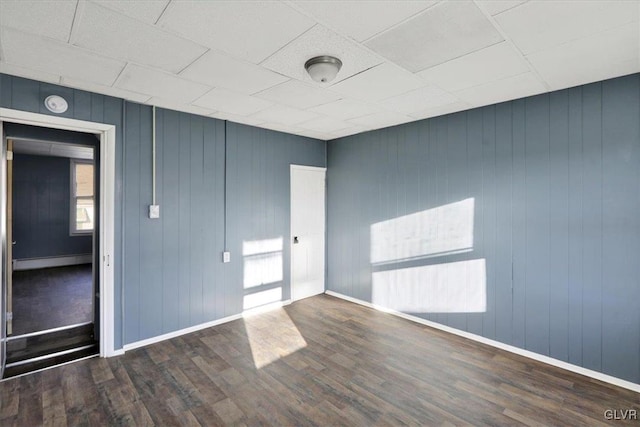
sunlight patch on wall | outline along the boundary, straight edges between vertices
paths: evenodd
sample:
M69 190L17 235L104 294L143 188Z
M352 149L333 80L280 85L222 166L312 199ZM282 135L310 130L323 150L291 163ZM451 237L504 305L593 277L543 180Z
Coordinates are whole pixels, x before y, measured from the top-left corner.
M394 262L424 257L471 251L473 247L474 198L469 198L464 200L415 213L376 223L371 225L371 263L376 264Z
M267 284L279 282L283 280L283 237L278 238L243 242L243 282L245 289Z
M472 260L377 272L373 272L372 285L372 303L398 311L413 313L478 313L486 311L486 272L485 259Z
M255 367L259 369L282 358L290 355L307 346L306 342L301 334L293 322L284 309L279 309L266 313L249 317L243 319L251 349ZM273 317L267 320L266 316Z

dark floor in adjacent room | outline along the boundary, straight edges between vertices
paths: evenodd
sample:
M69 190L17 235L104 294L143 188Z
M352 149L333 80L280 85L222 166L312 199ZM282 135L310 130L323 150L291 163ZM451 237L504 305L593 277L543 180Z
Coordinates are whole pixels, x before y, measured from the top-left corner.
M92 264L21 271L15 271L13 275L13 335L17 335L64 326L93 321L92 280Z
M297 302L284 308L238 320L128 352L123 356L106 359L89 359L0 383L0 425L253 425L362 425L605 425L604 410L618 408L640 410L639 394L383 313L331 297L322 295Z

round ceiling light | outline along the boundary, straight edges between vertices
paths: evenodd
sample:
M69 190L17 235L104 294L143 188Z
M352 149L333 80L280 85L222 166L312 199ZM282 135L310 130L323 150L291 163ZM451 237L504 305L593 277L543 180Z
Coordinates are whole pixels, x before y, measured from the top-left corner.
M44 100L44 104L47 109L52 112L58 114L64 113L68 108L68 104L66 100L62 97L57 95L50 95Z
M309 59L305 64L305 68L313 80L320 83L328 83L334 79L341 68L342 62L337 58L330 56L319 56Z

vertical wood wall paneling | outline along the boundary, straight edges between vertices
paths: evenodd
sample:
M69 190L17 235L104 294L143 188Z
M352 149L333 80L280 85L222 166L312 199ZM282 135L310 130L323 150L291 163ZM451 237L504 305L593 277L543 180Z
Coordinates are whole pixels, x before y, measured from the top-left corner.
M527 207L525 223L526 229L526 256L525 348L540 354L549 355L549 209L549 98L547 94L526 99L526 140L525 144L526 180L525 194Z
M466 147L466 154L468 159L465 171L460 172L467 177L467 181L464 185L466 192L464 198L472 197L474 202L473 223L473 245L472 258L484 258L483 252L485 231L482 225L484 221L483 197L482 196L484 190L483 185L484 173L483 169L484 163L483 159L484 133L484 111L479 109L467 112L467 125L465 138L463 140ZM477 313L472 313L468 315L467 327L465 330L482 336L483 328L483 316Z
M584 200L583 173L584 166L583 145L582 87L568 89L569 104L568 110L569 154L569 192L568 196L569 216L568 234L569 238L569 257L568 261L569 273L569 296L568 317L569 325L568 362L582 366L583 320L583 288L584 284L583 253L583 242L584 218L582 214Z
M550 236L554 236L549 243L548 257L549 261L549 322L551 326L549 330L549 356L564 361L568 361L569 329L569 229L570 225L569 202L569 146L568 91L550 93L549 118L550 122L549 187L550 212L549 210Z
M126 111L126 126L125 133L126 144L124 156L126 160L125 165L125 174L124 227L125 240L124 249L126 256L125 271L126 283L124 287L124 302L125 306L124 315L126 320L124 324L124 342L132 342L140 339L140 331L141 313L139 309L143 297L141 293L141 279L140 269L141 249L140 229L142 218L142 213L140 208L142 195L140 185L132 185L139 182L140 178L141 145L140 138L141 107L136 104L127 104Z
M624 77L335 140L328 143L328 217L329 289L364 300L371 285L371 276L363 278L362 271L379 269L359 255L371 251L361 233L370 232L371 224L474 197L474 250L469 254L428 258L410 265L444 264L462 259L486 259L487 313L416 313L425 318L631 381L640 382L640 321L638 312L640 263L635 262L640 250L640 74Z
M493 264L495 269L495 340L509 344L513 343L511 330L513 305L512 270L512 255L513 251L512 232L513 175L513 167L512 158L513 154L512 139L512 107L510 103L504 103L496 106L496 149L495 168L496 192L495 196L496 210L495 260Z
M176 284L180 283L180 248L179 244L180 234L180 154L178 113L168 110L156 109L157 132L156 143L163 148L157 151L156 157L157 165L163 165L158 169L164 172L157 174L157 202L160 206L160 216L162 220L162 267L163 285L162 294L163 332L180 329L180 311L177 304L180 299L180 289Z
M603 224L603 172L602 168L603 156L602 131L602 82L583 87L583 156L584 166L583 185L584 197L582 214L584 219L583 230L583 266L584 270L583 283L583 363L585 367L595 370L602 370L602 263L603 259L602 246Z
M512 319L512 344L521 348L525 348L525 334L526 320L525 316L526 296L526 270L525 266L527 254L526 249L526 216L527 206L525 196L526 180L525 143L525 99L512 101L512 117L513 123L512 134L513 154L512 161L514 173L512 191L513 203L512 207L513 219L512 244L513 248L512 263L513 304Z
M602 273L602 369L619 377L629 371L636 377L640 376L640 354L624 353L617 350L620 346L633 345L640 342L640 324L637 320L638 306L640 295L636 265L640 246L637 236L638 227L636 219L640 211L638 196L640 190L637 175L639 157L640 125L638 119L640 115L640 106L637 101L640 87L640 80L625 83L620 80L603 81L602 102L602 132L603 150L602 171L603 175L602 188L603 192Z
M448 116L447 125L447 139L445 144L447 148L446 191L446 204L455 203L468 198L467 159L467 115L464 113L458 113ZM476 322L482 323L482 315L476 313L472 314L460 313L451 313L446 314L447 324L452 327L459 329L466 329L468 322Z
M483 336L492 339L496 339L496 277L497 265L496 248L497 244L496 239L496 219L497 215L496 208L497 203L496 194L496 107L492 106L483 110L483 166L482 183L483 187L482 204L484 246L479 252L485 260L486 276L486 311L481 314L483 321Z

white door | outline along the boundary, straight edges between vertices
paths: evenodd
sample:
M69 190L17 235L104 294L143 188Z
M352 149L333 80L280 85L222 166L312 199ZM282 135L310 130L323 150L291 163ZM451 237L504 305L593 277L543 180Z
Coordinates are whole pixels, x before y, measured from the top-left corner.
M324 277L325 271L325 168L291 165L291 259L292 263L291 272L291 283L292 301L323 293L325 289Z

